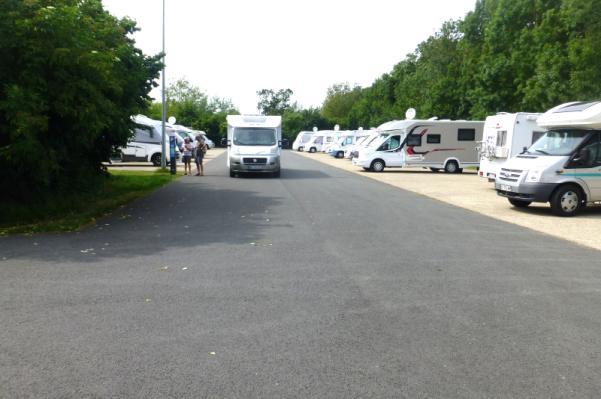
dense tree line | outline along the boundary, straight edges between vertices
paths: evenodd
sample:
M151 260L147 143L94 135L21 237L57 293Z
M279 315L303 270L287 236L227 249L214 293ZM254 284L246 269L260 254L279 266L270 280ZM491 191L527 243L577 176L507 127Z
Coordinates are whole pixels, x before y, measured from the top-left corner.
M102 161L107 160L115 147L126 144L133 126L130 116L143 112L147 108L148 95L161 68L160 56L148 57L135 47L131 34L137 30L135 23L128 19L117 19L104 10L100 0L2 0L0 24L0 175L2 198L25 199L39 198L39 194L51 191L71 192L95 181L103 173Z
M322 116L345 127L374 126L391 119L403 119L406 108L415 107L420 118L482 119L497 112L542 111L560 103L569 101L597 99L601 97L601 8L596 0L478 0L474 9L463 20L446 22L438 33L418 45L416 50L375 81L371 86L363 88L341 84L333 86L328 92L322 108Z

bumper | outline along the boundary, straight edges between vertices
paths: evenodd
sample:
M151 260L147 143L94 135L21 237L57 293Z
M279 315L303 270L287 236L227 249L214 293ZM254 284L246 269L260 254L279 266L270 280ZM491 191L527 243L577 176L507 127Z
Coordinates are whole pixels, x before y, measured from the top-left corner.
M279 156L246 156L242 155L240 156L230 156L230 169L232 172L243 173L271 173L276 172L280 170L280 160ZM243 158L266 158L266 163L245 163Z
M550 183L525 184L513 185L509 185L501 183L497 180L495 187L498 195L503 197L526 201L537 202L549 202L551 195L557 186L556 184Z

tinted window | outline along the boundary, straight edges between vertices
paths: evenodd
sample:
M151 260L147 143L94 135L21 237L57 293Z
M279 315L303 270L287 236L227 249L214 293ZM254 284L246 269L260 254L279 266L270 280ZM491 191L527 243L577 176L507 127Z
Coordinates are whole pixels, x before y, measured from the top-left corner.
M323 140L323 136L318 136L320 137L316 137L314 141L314 144L322 144Z
M134 136L133 141L145 143L160 143L160 138L158 134L154 130L151 126L147 128L134 128Z
M579 151L576 157L579 160L574 162L572 166L576 167L585 168L590 168L595 167L601 164L601 143L599 134L596 134L591 137Z
M407 145L410 146L421 146L422 144L422 136L420 135L416 135L412 134L408 136L407 141Z
M275 129L257 128L235 128L233 137L235 145L252 146L272 146L276 144L275 133Z
M439 134L428 134L427 137L427 143L430 144L440 144L441 142L441 135Z
M496 146L498 147L502 147L506 145L507 135L507 131L497 131L497 139Z
M475 129L458 129L458 141L475 141Z
M533 131L532 136L532 144L539 140L545 133L544 131L543 131Z

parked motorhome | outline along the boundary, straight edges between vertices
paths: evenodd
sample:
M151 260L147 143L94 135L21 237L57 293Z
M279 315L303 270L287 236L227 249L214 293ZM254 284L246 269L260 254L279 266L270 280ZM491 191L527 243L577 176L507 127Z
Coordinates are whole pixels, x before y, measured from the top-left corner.
M269 173L276 177L280 177L280 159L282 143L281 116L235 115L227 115L228 128L227 135L227 165L230 173L230 177L234 177L237 173L250 172Z
M329 144L333 142L338 135L338 133L334 131L328 130L319 131L315 132L309 141L304 146L305 150L312 153L319 152L323 151L324 146Z
M385 138L379 138L366 149L359 152L359 156L353 159L353 164L375 172L381 172L388 167L426 167L434 171L444 170L449 173L459 173L466 167L477 167L479 163L478 144L482 139L484 121L420 120L402 120L387 122L377 128L378 132L386 132L390 135Z
M359 141L360 141L369 134L369 131L358 130L356 131L342 132L340 137L338 138L336 142L329 146L326 150L327 153L332 156L338 158L344 158L346 149L352 146Z
M314 132L310 131L302 131L298 133L298 134L292 145L292 150L298 151L302 152L306 143L309 142Z
M542 114L536 113L500 113L486 118L484 126L483 138L480 151L480 163L479 176L494 181L500 170L501 165L510 158L522 152L540 138L545 131L537 125L536 120Z
M121 160L125 162L152 162L156 167L161 165L162 150L161 146L162 142L162 122L154 120L142 115L138 115L132 118L136 125L132 139L128 142L127 146L120 148L121 156ZM174 135L183 142L183 139L177 135L170 125L166 125L166 130L168 135ZM167 149L166 161L170 163L170 155ZM168 146L169 139L165 138ZM176 149L176 154L179 154L179 150Z
M345 158L353 159L357 157L360 149L364 148L365 149L380 137L387 137L389 133L385 132L379 132L376 130L370 130L369 135L360 140L355 144L345 149Z
M539 117L537 121L538 125L546 131L527 151L512 158L502 166L495 183L495 187L499 195L507 198L512 205L518 207L527 207L533 202L550 202L553 213L560 216L574 216L583 206L601 203L601 101L595 102L573 102L560 105L551 109Z

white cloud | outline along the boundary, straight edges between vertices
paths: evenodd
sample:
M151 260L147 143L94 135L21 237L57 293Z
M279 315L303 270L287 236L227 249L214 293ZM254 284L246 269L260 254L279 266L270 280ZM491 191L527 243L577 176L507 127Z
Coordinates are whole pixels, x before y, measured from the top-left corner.
M475 5L475 0L423 0L419 1L385 0L356 1L318 0L291 1L287 0L212 0L204 1L166 0L167 11L166 18L167 82L185 77L211 95L230 98L244 112L254 112L257 100L256 91L265 88L291 88L294 92L293 99L305 106L316 106L322 104L327 88L335 83L346 81L364 86L371 84L380 75L387 72L419 43L437 31L445 20L462 18ZM135 35L139 47L147 54L155 54L161 51L162 0L104 0L105 7L113 14L121 17L126 15L136 20L142 30Z

